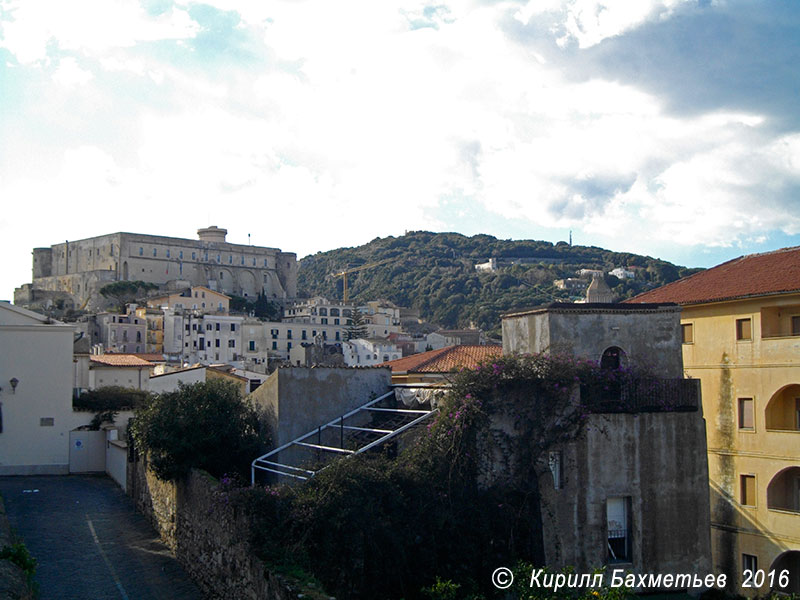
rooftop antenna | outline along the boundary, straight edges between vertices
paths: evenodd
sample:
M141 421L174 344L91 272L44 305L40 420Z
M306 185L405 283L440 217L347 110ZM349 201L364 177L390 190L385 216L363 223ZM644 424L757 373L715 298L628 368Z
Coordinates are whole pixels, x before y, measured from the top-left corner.
M569 233L569 244L571 248L572 246L572 230L570 230Z
M248 245L251 245L251 235L250 233L246 234L248 235Z

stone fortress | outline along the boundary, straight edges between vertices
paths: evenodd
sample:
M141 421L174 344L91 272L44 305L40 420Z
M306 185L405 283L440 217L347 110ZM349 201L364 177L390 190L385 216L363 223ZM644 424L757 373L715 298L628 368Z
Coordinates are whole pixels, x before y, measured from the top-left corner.
M98 292L103 286L116 281L140 281L156 284L162 289L178 289L199 285L231 295L253 298L263 291L269 299L287 299L296 297L297 279L297 258L295 253L283 252L279 249L230 243L226 242L227 230L214 226L198 229L198 240L120 232L76 241L69 241L33 250L33 281L15 290L14 304L31 307L63 304L64 308L98 308L106 301Z

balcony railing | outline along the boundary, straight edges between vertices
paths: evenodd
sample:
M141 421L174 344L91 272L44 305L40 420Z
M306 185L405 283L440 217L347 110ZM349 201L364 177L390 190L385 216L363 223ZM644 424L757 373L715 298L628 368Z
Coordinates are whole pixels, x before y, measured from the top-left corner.
M637 379L632 381L587 385L581 385L581 402L591 413L634 413L657 412L696 412L700 405L700 381L696 379Z

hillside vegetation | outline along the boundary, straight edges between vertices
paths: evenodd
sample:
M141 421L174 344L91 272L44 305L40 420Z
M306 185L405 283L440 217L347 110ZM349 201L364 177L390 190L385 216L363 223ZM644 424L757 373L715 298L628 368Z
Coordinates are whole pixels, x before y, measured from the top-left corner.
M605 279L620 300L675 280L696 271L653 258L634 254L613 252L599 248L531 240L501 240L489 235L464 236L460 234L417 231L398 237L377 238L362 246L332 250L303 258L300 262L298 284L300 297L319 295L332 299L342 299L342 277L332 277L331 273L393 258L390 262L347 275L351 301L360 302L377 299L387 299L398 305L419 309L423 319L445 328L466 327L472 324L487 331L499 332L501 313L569 299L571 294L552 285L555 280L576 276L576 270L583 268L594 268L608 271L616 267L642 267L641 276L634 280L621 280L609 275ZM487 261L491 256L503 261L522 259L524 263L503 267L494 272L477 272L474 265Z

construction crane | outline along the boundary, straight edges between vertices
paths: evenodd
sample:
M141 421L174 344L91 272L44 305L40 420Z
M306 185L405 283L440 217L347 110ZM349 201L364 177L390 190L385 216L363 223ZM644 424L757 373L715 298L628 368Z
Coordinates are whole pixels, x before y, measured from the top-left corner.
M331 273L332 277L343 277L343 303L347 304L349 298L348 293L348 283L347 274L353 273L371 268L397 260L396 258L390 258L356 267L338 272Z

